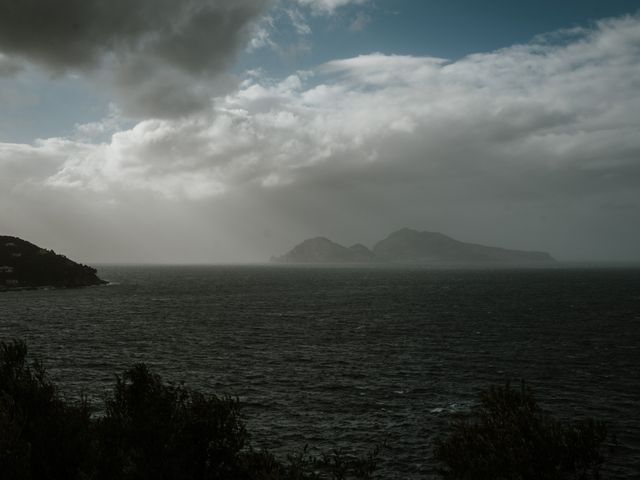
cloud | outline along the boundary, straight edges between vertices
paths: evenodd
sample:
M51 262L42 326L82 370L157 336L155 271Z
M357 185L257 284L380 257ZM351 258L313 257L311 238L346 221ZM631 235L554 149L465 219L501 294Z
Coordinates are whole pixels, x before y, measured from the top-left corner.
M110 81L119 93L129 92L121 105L125 109L131 106L134 113L150 111L156 115L175 116L203 108L211 92L207 87L213 79L228 68L236 53L249 39L251 27L267 6L269 0L187 0L178 2L170 0L119 0L108 2L97 0L65 0L54 2L26 0L18 2L3 2L0 6L0 71L2 71L5 57L19 59L40 65L56 73L73 72L96 72L102 69L114 73ZM186 89L186 100L180 97Z
M0 78L5 77L13 76L23 69L23 67L20 62L18 62L0 53Z
M443 230L469 240L496 242L489 232L512 231L501 235L503 246L548 249L575 255L605 254L606 248L597 246L614 233L619 255L640 257L638 224L640 177L640 91L637 80L640 61L640 18L628 17L604 21L565 42L542 41L470 56L454 62L432 58L373 54L329 62L312 72L299 72L281 81L270 80L255 72L235 91L217 98L206 109L188 117L148 120L116 133L103 143L57 139L44 140L35 145L4 145L0 151L0 167L5 185L96 196L147 195L170 202L216 205L217 222L247 223L278 225L289 235L338 234L337 240L353 241L379 237L381 231L405 225Z
M304 16L300 11L296 9L289 8L284 10L285 11L291 22L295 30L298 35L308 35L312 33L312 31Z
M317 16L329 17L335 14L342 7L350 5L365 5L369 0L281 0L275 2L267 15L263 15L253 26L248 44L247 51L252 52L267 47L283 57L295 57L302 52L307 53L312 50L309 37L313 34L312 23L310 17ZM363 30L372 19L365 13L359 10L348 25L349 30L354 32Z
M268 47L275 48L276 46L271 37L273 31L276 27L274 17L270 15L264 15L259 21L254 24L250 41L246 49L251 52L263 48Z
M368 2L368 0L296 0L300 5L307 6L311 8L318 13L333 13L337 9L349 5L360 5L364 4Z
M300 8L296 0L281 0L269 10L269 14L262 17L253 27L247 50L250 54L262 48L268 48L282 58L285 62L290 63L291 59L311 51L311 36L313 32L308 16L308 12Z
M368 24L372 22L372 17L364 12L358 12L355 17L352 21L349 26L349 30L353 32L359 32L365 29Z

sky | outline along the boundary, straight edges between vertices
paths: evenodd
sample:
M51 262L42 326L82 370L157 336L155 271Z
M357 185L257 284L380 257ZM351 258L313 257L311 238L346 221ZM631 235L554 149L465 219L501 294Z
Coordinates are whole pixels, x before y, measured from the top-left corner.
M0 235L14 235L87 263L216 263L261 262L285 252L303 239L323 235L345 245L361 242L369 247L401 227L445 233L459 240L510 248L547 251L560 260L640 261L640 4L636 1L367 0L65 0L0 0Z

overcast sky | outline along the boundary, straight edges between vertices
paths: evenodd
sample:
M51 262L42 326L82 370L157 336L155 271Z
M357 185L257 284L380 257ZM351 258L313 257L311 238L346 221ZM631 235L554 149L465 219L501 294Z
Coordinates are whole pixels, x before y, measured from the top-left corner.
M308 237L323 235L347 245L360 241L369 246L400 227L442 232L460 240L512 248L544 250L564 260L640 260L640 17L637 0L495 1L453 0L73 0L0 0L0 234L15 235L85 262L227 263L268 260Z

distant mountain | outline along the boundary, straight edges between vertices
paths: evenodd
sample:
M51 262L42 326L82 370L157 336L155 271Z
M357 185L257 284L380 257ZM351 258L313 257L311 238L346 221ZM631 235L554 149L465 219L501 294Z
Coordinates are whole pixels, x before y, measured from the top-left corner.
M547 252L513 250L462 242L440 233L414 230L405 228L394 232L374 246L373 252L377 258L383 261L402 262L440 262L473 263L481 262L494 263L522 263L555 261Z
M95 269L75 262L50 250L46 250L19 238L10 236L0 236L0 291L48 286L62 288L79 287L104 284L105 282L97 277Z
M370 261L373 257L373 253L368 249L362 245L357 244L350 248L345 247L334 242L324 237L318 237L306 240L296 246L284 255L273 260L278 262L289 263L352 263L366 261Z
M365 262L376 261L376 256L370 249L363 245L359 243L355 244L348 248L352 253L354 261L359 262Z
M374 262L401 263L523 263L554 262L553 258L546 252L514 250L480 245L462 242L440 233L420 231L405 228L392 233L386 238L376 244L372 250L359 243L349 248L342 246L324 237L318 237L304 241L282 256L271 260L284 263L370 263Z

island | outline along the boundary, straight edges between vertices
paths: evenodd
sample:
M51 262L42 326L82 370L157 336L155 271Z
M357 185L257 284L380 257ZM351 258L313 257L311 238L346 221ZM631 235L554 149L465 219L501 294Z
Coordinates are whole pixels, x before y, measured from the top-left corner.
M57 254L53 251L45 249L17 237L9 236L0 236L0 291L41 288L45 287L64 288L72 288L107 284L97 276L97 270L89 266L77 263L62 255Z
M384 239L378 242L370 249L361 244L345 247L324 237L316 237L302 242L280 257L272 257L272 262L283 263L327 264L336 263L375 263L464 264L534 264L554 262L554 258L547 252L535 251L526 251L487 246L459 241L441 233L415 230L406 227L390 234Z
M286 263L357 263L374 261L375 257L374 253L362 244L356 244L349 248L336 243L324 237L317 237L304 241L282 256L273 258L272 261Z

